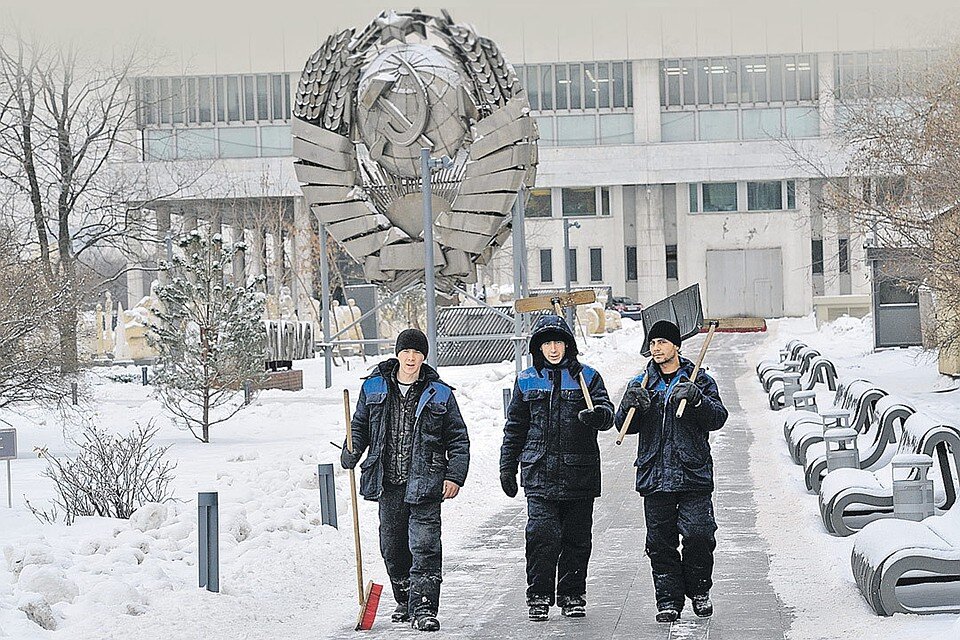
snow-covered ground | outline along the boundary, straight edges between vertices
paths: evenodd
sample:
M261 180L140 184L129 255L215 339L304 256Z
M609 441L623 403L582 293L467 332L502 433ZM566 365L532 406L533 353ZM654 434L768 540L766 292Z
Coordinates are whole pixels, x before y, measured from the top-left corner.
M758 526L769 544L771 555L771 582L785 604L793 608L795 616L790 636L793 640L855 638L906 640L960 638L960 615L877 617L860 595L851 571L850 556L855 537L837 538L826 533L820 520L817 496L805 492L802 469L791 461L783 439L782 418L767 407L767 398L752 368L762 359L777 359L778 350L791 338L799 338L835 362L840 379L866 378L889 392L906 397L919 410L938 415L953 424L960 424L960 392L934 393L937 389L950 388L952 381L938 374L936 357L917 348L874 351L871 319L842 318L818 330L812 317L768 321L768 338L748 356L748 371L736 382L744 411L757 418L750 461L758 507ZM833 393L817 394L820 406L828 405Z
M0 418L19 428L21 457L13 463L14 510L5 509L5 492L0 492L0 638L32 639L177 638L322 638L353 625L357 611L347 475L335 463L339 530L320 524L317 463L337 462L339 452L329 443L343 438L342 388L350 388L353 402L370 362L352 358L349 369L336 367L333 389L323 390L322 359L296 363L304 372L305 389L300 392L262 392L255 404L212 432L210 444L202 444L169 423L149 387L106 379L118 370L95 370L86 377L87 400L76 410L63 414L33 409L0 412ZM780 429L751 368L758 358L773 356L790 337L800 337L834 359L842 376L866 377L910 397L919 408L950 417L958 415L960 393L930 394L939 385L935 361L916 350L870 351L870 324L845 318L817 331L811 318L771 321L769 334L748 358L748 372L737 383L743 407L757 424L752 452L760 533L770 542L772 581L783 601L797 612L790 638L857 638L924 639L960 637L959 616L876 618L860 597L849 570L850 539L830 538L819 523L815 497L805 493L799 469L788 460ZM174 488L178 503L145 508L129 521L84 517L73 527L40 524L25 507L24 498L43 508L52 496L52 485L42 475L45 463L30 453L38 445L58 454L70 452L68 438L85 420L119 433L152 419L160 426L158 444L171 445L169 456L178 463ZM502 390L513 385L514 366L509 363L444 369L441 375L454 387L470 432L473 453L467 486L443 508L445 553L455 553L485 520L511 503L499 489L497 468L502 429ZM618 400L624 384L645 362L637 356L643 335L640 326L626 320L624 330L585 344L583 360L601 370L613 397ZM202 491L220 492L220 595L197 588L196 494ZM378 551L376 504L360 502L365 575L383 582L386 575ZM59 631L44 631L21 610L54 620Z

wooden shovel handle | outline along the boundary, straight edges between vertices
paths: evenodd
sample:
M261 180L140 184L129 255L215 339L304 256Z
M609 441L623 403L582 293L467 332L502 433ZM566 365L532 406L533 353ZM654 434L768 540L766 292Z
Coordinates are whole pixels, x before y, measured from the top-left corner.
M713 336L718 323L711 321L709 331L700 351L695 367L692 373L691 382L695 383L697 377L706 353ZM686 397L680 401L677 411L676 416L678 419L683 415L687 402Z
M590 411L594 411L594 404L591 397L582 372L578 375L579 382L587 407Z
M362 608L365 601L365 594L362 570L362 558L360 538L355 469L350 467L349 474L351 493L352 516L355 542L356 568L358 595L359 602ZM348 452L353 453L352 428L350 417L350 395L348 389L343 389L344 410L346 429L346 443Z
M616 442L617 445L621 445L626 435L630 425L636 412L635 407L631 407L628 411L626 417L618 435ZM646 376L646 372L641 376L640 384L642 387L645 382Z

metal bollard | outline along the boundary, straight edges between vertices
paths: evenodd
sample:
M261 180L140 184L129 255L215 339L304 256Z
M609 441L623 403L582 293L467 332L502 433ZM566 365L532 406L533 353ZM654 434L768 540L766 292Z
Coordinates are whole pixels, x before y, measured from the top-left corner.
M799 382L800 374L796 372L787 372L783 374L784 408L788 408L793 406L793 395L801 389Z
M508 410L511 399L512 392L511 389L502 389L503 403L504 420L508 417Z
M71 382L71 395L72 405L78 405L78 384L75 382Z
M246 380L243 382L244 398L244 405L249 405L252 399L252 383L250 380Z
M142 366L141 368L142 378L142 386L147 386L148 384L148 371L146 366Z
M807 412L818 413L818 407L816 401L816 392L811 390L812 391L800 391L794 392L792 396L794 408L798 410L809 411Z
M318 464L318 472L320 496L321 523L338 529L335 486L334 479L334 464Z
M859 455L856 440L858 432L849 428L834 428L824 432L824 443L826 447L826 453L827 473L843 468L859 469L860 465Z
M851 411L847 409L825 409L820 414L822 422L824 435L831 429L841 428L850 428L851 415Z
M198 513L199 587L206 587L208 591L219 592L219 558L218 535L218 492L200 492L198 496Z
M902 519L920 521L935 514L934 499L934 484L932 479L927 477L933 463L932 457L924 454L898 454L892 458L894 517Z

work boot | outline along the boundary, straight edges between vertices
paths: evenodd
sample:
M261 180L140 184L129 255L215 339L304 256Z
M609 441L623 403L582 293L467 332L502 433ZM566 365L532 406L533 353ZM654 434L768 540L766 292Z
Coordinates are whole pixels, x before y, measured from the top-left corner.
M409 618L408 605L406 604L398 604L395 610L391 615L391 622L396 623L404 623L409 621L410 617Z
M586 602L584 596L561 596L558 600L561 610L562 616L573 618L581 618L585 616L585 610Z
M440 631L440 624L438 620L435 616L427 614L428 615L421 615L413 617L411 624L412 628L421 631Z
M691 599L693 611L697 617L710 617L713 613L713 606L708 594L703 594L705 595L692 596Z
M527 603L529 607L529 612L528 616L530 621L539 622L546 621L549 615L550 599L548 596L532 596L527 598Z
M674 608L668 607L660 609L656 615L656 621L662 623L672 623L678 620L680 616L680 611Z

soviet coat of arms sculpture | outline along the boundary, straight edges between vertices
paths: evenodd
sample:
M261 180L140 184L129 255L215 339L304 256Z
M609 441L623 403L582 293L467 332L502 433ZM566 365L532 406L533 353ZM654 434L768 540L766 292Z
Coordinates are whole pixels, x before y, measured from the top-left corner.
M536 172L538 132L519 78L493 41L478 36L471 27L455 23L445 11L439 18L414 11L407 13L384 12L358 34L352 28L331 36L307 61L298 86L292 130L296 173L308 205L336 241L363 266L366 279L396 289L423 277L424 264L420 150L427 147L433 157L449 156L452 166L433 173L431 180L438 284L476 281L476 264L484 264L510 233L512 208L522 185L533 186Z

